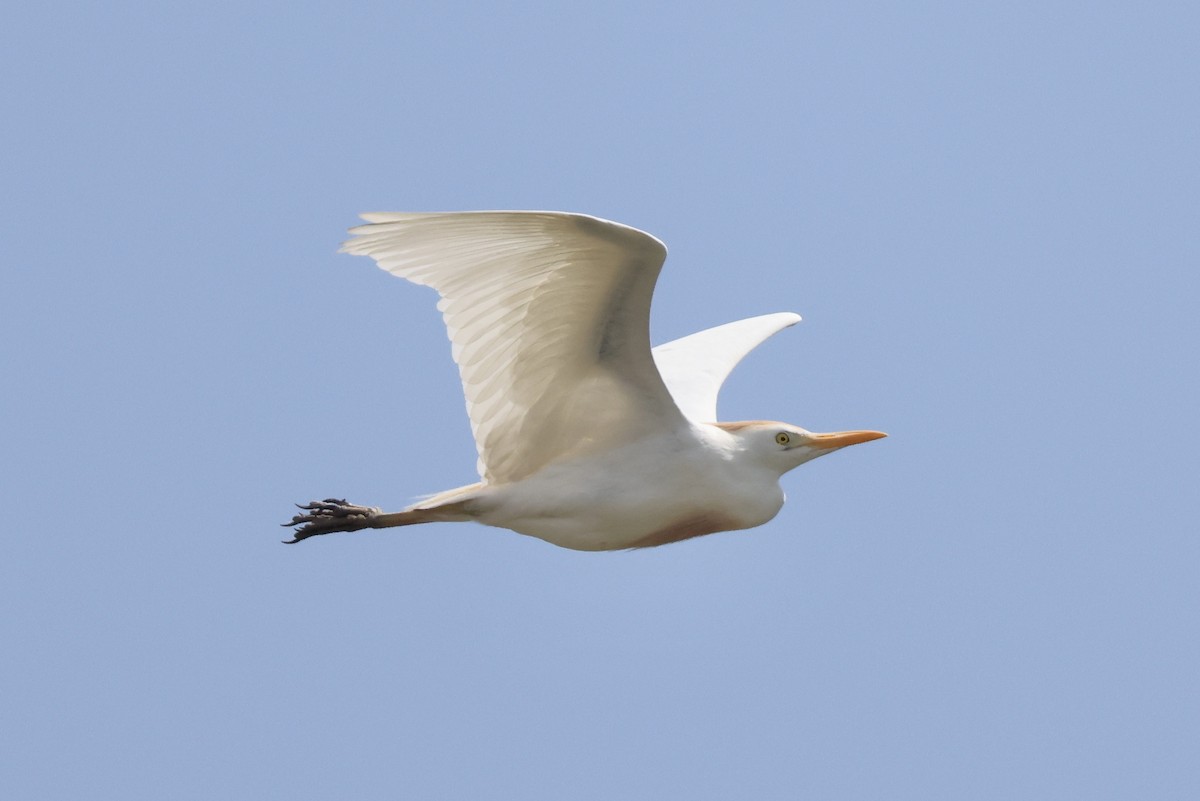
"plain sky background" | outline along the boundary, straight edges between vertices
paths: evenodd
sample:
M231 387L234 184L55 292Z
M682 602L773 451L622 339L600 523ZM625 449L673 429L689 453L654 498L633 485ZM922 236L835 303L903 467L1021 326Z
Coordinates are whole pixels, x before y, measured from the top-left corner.
M1193 3L327 3L18 3L0 26L0 301L0 490L5 512L0 584L0 796L9 799L1194 799L1200 797L1200 572L1197 408L1200 404L1200 14ZM790 503L768 526L635 553L579 554L501 530L455 524L321 538L295 547L280 545L291 502L332 495L387 508L474 479L475 453L434 295L335 250L359 211L557 208L605 216L655 233L671 248L652 313L655 342L753 314L794 309L806 321L772 340L736 370L721 399L724 419L779 418L816 430L882 428L892 437L819 460L784 477Z

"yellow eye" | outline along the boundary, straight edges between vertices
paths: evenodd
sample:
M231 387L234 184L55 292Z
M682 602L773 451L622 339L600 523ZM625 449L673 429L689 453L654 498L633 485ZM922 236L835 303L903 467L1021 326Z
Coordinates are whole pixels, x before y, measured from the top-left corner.
M775 435L775 440L779 445L784 446L788 445L792 439L789 434L785 432L780 432Z

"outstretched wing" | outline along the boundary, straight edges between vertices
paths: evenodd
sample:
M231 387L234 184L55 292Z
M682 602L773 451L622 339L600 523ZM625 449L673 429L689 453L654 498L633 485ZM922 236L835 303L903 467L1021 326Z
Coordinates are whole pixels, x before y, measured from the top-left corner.
M659 240L633 228L583 215L552 212L493 211L436 213L381 213L361 215L371 224L355 227L342 252L371 256L385 271L439 291L441 309L459 369L478 452L480 475L491 484L518 481L562 456L613 447L667 427L686 425L656 369L649 345L649 313L652 293L667 250Z
M686 417L695 422L717 422L717 400L720 389L730 372L752 350L772 335L799 322L802 318L797 314L785 312L754 317L711 328L655 347L652 353L660 374L676 404Z

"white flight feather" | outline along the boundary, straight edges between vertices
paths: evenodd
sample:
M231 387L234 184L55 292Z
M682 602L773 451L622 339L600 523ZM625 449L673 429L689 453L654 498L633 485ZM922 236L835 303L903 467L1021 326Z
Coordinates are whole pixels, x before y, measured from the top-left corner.
M648 331L651 295L667 251L660 241L636 229L589 216L554 212L364 213L369 224L353 228L342 252L371 256L385 271L435 289L459 369L478 452L480 475L491 485L517 482L560 457L603 450L687 424L667 390L651 356Z
M655 347L652 352L658 369L674 401L686 417L696 422L717 422L717 400L720 389L729 374L746 355L772 335L799 322L802 318L795 313L785 312L754 317L710 328Z

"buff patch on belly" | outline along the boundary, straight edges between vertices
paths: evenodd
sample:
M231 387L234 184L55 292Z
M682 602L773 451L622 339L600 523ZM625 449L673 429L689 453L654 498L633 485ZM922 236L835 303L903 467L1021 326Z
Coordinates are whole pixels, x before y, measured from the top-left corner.
M655 547L717 532L741 528L727 516L717 513L704 513L677 521L663 528L653 532L632 543L628 548L642 548Z

